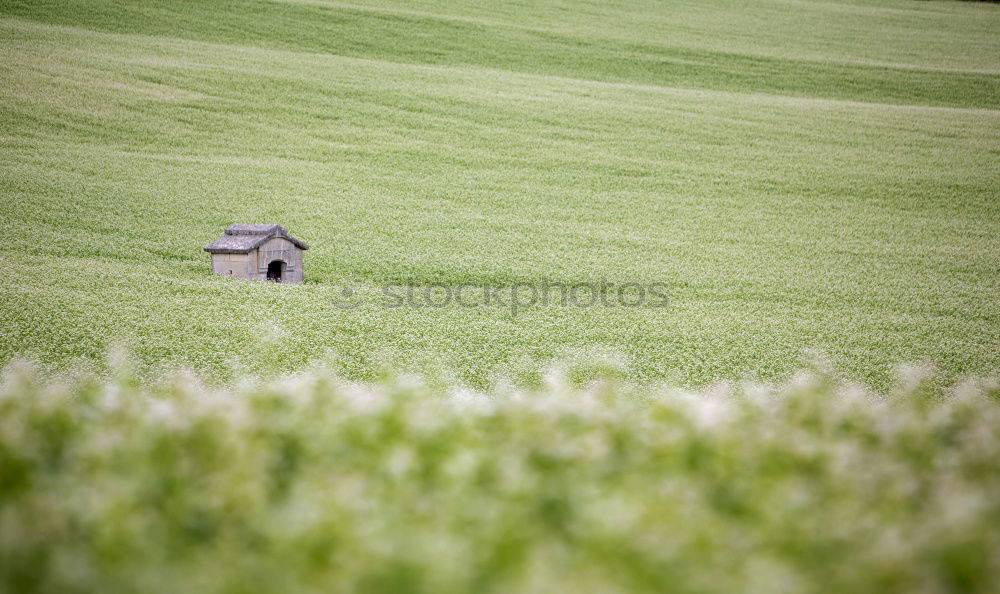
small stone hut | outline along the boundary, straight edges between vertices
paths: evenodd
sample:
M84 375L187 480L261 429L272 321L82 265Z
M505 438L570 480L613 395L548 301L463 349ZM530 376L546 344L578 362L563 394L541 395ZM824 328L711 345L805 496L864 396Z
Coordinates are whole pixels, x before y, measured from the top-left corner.
M204 248L211 256L212 271L216 274L254 280L267 280L275 282L303 283L303 251L308 249L308 245L300 240L290 236L284 228L275 224L233 224L225 229L224 235Z

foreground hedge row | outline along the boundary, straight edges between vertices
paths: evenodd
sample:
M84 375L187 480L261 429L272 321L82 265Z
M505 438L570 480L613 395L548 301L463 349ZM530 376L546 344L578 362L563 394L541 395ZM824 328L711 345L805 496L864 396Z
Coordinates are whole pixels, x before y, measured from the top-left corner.
M875 395L817 375L802 375L781 388L738 387L695 393L605 383L574 388L553 372L542 387L524 391L500 388L489 394L451 393L400 378L369 386L348 385L318 371L275 384L216 390L180 375L155 387L141 387L129 378L53 383L22 369L8 369L0 393L0 590L12 592L617 592L920 592L987 591L1000 582L1000 394L996 385L979 381L939 394L917 378L904 378L891 394Z

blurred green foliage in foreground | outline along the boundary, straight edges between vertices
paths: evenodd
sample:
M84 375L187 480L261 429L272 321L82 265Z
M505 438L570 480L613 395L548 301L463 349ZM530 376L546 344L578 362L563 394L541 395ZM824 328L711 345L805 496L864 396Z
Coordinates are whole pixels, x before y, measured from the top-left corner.
M1000 387L988 381L972 381L942 392L916 372L905 373L890 392L876 394L821 373L802 373L781 387L731 385L697 393L614 382L573 382L569 371L552 371L534 388L497 387L484 394L434 387L402 376L356 385L315 370L275 383L214 389L181 375L152 387L141 386L124 370L113 380L43 381L25 366L9 368L0 387L0 590L8 592L621 592L987 592L1000 581Z

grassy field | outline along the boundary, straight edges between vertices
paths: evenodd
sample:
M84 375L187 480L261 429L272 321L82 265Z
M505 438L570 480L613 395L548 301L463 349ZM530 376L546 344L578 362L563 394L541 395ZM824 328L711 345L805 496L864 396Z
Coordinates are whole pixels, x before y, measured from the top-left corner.
M527 2L389 0L358 4L320 0L218 1L0 1L0 219L6 232L0 267L0 592L214 593L707 592L783 593L995 592L1000 581L1000 22L1000 5L930 0ZM469 285L513 292L550 285L663 283L667 307L545 305L386 307L388 283L445 292ZM212 276L204 247L232 223L279 223L309 244L303 285L254 283Z
M9 592L211 593L314 592L456 593L759 592L778 593L995 592L1000 575L1000 448L999 384L968 384L948 395L936 392L913 371L882 399L823 375L803 375L781 388L741 387L704 393L633 389L613 382L576 390L554 369L542 388L448 395L407 378L350 385L318 370L279 384L212 391L181 375L154 387L141 386L124 366L112 381L50 385L23 369L7 370L0 389L0 589Z
M899 361L927 361L939 367L943 382L1000 368L1000 7L961 2L675 2L575 3L381 2L362 5L320 1L200 2L6 2L0 3L0 215L8 232L1 256L0 361L29 357L49 369L101 368L108 346L124 345L150 374L183 366L223 381L244 373L283 374L320 358L348 379L375 379L386 364L432 373L479 387L584 353L613 353L629 379L695 386L726 378L782 379L802 365L804 349L822 350L842 371L884 388ZM602 281L668 284L671 306L657 309L538 307L514 314L504 309L336 307L343 286L372 297L385 282L495 284ZM276 222L310 244L303 287L254 284L211 277L204 247L231 222Z

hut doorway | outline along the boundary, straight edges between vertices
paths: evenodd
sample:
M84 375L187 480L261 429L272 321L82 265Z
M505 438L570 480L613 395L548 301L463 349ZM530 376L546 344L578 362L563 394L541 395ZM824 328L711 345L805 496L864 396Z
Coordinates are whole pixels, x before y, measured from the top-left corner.
M285 263L280 260L274 260L268 264L266 280L274 282L281 282L284 273Z

